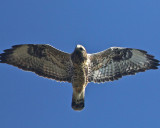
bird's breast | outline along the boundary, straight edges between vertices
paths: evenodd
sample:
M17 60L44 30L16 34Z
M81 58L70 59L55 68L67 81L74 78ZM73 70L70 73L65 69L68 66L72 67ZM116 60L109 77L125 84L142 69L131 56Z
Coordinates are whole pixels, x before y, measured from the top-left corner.
M78 87L85 86L87 83L87 72L88 72L87 68L88 70L87 66L83 66L82 64L82 66L78 65L79 66L74 66L73 71L72 83L73 87Z

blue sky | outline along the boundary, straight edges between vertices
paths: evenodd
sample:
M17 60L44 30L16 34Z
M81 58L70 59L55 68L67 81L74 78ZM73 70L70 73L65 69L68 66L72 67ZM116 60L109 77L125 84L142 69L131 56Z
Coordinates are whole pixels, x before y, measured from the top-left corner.
M65 127L76 128L88 127L97 128L97 127L104 128L160 128L160 122L160 70L151 70L144 73L140 73L133 76L124 77L117 81L100 84L96 84L90 83L86 89L85 108L83 111L79 112L73 111L71 107L72 87L69 83L60 83L37 76L34 73L22 71L15 67L5 64L0 64L0 128L61 128ZM84 45L89 53L99 52L112 46L118 46L143 49L156 56L157 59L160 59L160 1L158 0L84 0L4 0L0 0L0 53L16 44L25 44L29 43L34 44L49 44L68 53L72 53L77 43Z

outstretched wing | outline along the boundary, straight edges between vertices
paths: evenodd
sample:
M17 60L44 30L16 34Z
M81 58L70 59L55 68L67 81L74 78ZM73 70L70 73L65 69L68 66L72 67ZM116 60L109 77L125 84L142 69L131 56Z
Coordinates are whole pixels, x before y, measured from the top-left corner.
M126 48L116 47L113 47L101 52L93 54L88 54L89 58L89 66L88 81L91 82L101 82L117 80L119 78L126 75L133 75L138 72L143 72L146 70L153 69L157 69L158 67L156 66L160 65L158 60L154 59L154 56L147 54L147 52L142 50L136 49Z
M16 45L11 47L13 48L5 50L4 49L4 53L0 54L0 62L2 63L6 63L17 67L21 69L34 72L39 75L45 77L61 81L71 82L71 65L70 54L66 53L63 52L56 49L49 45L35 44L37 45L31 44L26 44L24 45Z

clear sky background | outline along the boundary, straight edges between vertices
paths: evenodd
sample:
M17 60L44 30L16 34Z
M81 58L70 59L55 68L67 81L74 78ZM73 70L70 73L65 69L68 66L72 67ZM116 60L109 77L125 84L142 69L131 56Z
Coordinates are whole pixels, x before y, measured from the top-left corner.
M151 70L144 73L139 73L134 76L127 76L117 81L100 84L89 83L86 89L85 108L82 112L73 111L71 107L72 91L72 86L68 83L60 83L53 80L49 80L38 76L33 73L20 70L18 68L5 64L0 64L0 128L86 128L160 128L160 70ZM0 0L0 53L14 45L19 44L49 44L68 53L72 53L77 43L85 46L88 53L93 53L98 52L113 46L118 46L143 49L156 56L160 60L160 0Z

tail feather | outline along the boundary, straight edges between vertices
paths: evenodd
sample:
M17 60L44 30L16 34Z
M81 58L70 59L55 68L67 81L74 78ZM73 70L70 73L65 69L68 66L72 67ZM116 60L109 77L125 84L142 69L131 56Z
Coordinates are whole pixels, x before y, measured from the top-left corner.
M84 107L84 101L85 93L85 89L80 91L80 92L75 90L73 87L73 91L72 102L72 108L75 110L79 111L83 109Z

